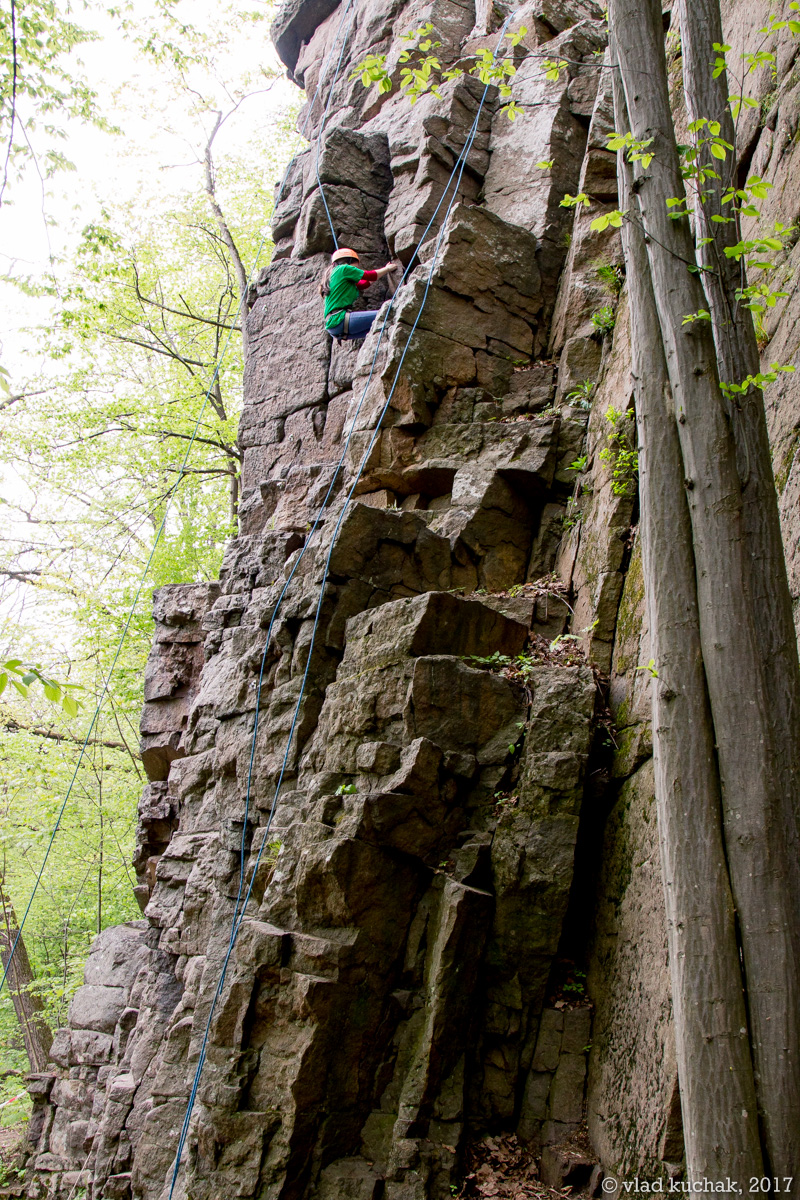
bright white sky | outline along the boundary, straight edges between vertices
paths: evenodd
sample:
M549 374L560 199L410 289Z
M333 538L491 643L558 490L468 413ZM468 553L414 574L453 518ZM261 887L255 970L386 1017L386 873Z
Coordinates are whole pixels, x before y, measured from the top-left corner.
M202 177L198 159L204 142L203 125L190 111L192 96L175 94L168 68L159 68L140 53L131 38L149 28L155 12L154 0L131 0L126 14L136 27L127 38L118 24L96 0L86 10L73 13L77 24L98 30L101 39L78 48L84 76L99 95L99 108L109 120L124 130L119 137L73 121L67 143L56 143L76 165L76 172L60 172L43 187L35 170L29 167L21 180L12 179L0 215L0 274L40 274L49 270L49 254L60 255L74 244L81 228L98 215L103 204L139 195L145 206L169 205L170 197L186 189L200 190ZM213 146L217 162L232 153L246 153L254 140L260 147L302 94L286 79L269 37L270 10L259 0L179 0L172 12L210 36L219 30L228 42L216 55L212 70L194 70L189 85L227 111L232 105L227 95L244 79L247 90L270 89L249 98L221 130ZM0 283L0 363L14 376L25 371L18 328L44 318L43 301L27 301L14 286ZM262 12L266 18L254 25L241 17L248 12ZM48 147L43 133L33 144L40 154ZM258 81L261 69L279 78Z

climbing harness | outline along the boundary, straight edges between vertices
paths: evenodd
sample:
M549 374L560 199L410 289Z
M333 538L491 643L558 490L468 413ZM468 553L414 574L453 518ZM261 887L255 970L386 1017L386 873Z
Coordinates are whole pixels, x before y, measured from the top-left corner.
M170 512L172 500L187 471L189 459L198 434L205 411L217 380L245 300L246 291L240 299L238 309L229 329L186 448L175 482L166 498L162 518L124 623L111 665L105 678L88 728L80 747L79 754L53 828L39 869L0 980L0 995L5 984L30 911L36 896L68 803L70 799L93 732L96 725L113 677L150 569ZM329 58L335 46L343 23L355 0L347 0L337 35L331 48L325 58L317 87L299 132L303 136L312 116L323 82ZM279 204L298 154L295 154L286 169L275 199L273 212ZM267 240L268 230L264 230L248 278L253 278ZM341 54L336 73L341 65Z
M448 218L455 204L467 159L477 134L481 114L491 84L486 82L472 125L435 210L418 242L415 250L385 313L369 371L336 468L319 511L278 597L270 619L262 656L256 692L254 721L245 800L245 810L240 849L240 874L228 945L206 1023L195 1074L176 1152L168 1200L172 1200L177 1181L193 1108L206 1058L211 1027L217 1003L222 994L228 968L272 826L304 695L320 620L330 562L339 532L350 502L360 481L394 394L405 358L426 304ZM262 688L272 632L283 600L294 576L320 525L346 457L368 389L374 374L382 340L396 296L415 263L416 256L435 221L455 178L455 186L438 232L421 302L396 369L392 384L336 523L325 560L305 668L286 743L280 770L263 836L250 876L250 882L242 900L246 861L246 842ZM516 16L516 10L506 18L492 56L493 63L502 45L508 26Z

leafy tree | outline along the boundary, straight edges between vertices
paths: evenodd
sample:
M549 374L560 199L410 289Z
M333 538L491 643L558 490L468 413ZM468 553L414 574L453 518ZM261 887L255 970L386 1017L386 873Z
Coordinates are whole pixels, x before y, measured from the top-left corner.
M57 170L71 165L61 149L69 119L75 118L106 124L97 107L95 93L77 71L80 66L74 59L75 48L94 39L97 33L80 26L70 19L69 7L52 0L10 0L9 8L0 12L0 140L3 157L0 167L0 205L11 176L26 163L33 165L44 179ZM35 149L40 136L44 148Z
M167 187L155 169L135 195L106 194L94 205L84 199L83 226L69 251L53 260L51 277L16 278L16 283L47 315L24 333L28 373L18 370L0 405L0 464L5 480L0 560L0 654L6 660L0 719L3 726L0 855L9 929L22 917L72 776L75 784L23 934L31 979L0 998L0 1075L12 1092L37 1053L19 1038L22 1000L40 1014L43 1030L62 1024L91 939L101 927L137 916L130 864L138 798L144 781L137 753L142 680L152 632L147 593L160 584L215 577L225 541L236 528L241 455L237 443L243 358L241 319L251 266L268 262L271 184L288 156L290 113L276 117L273 128L251 137L246 155L226 153L220 135L266 79L253 44L251 66L226 85L226 71L242 59L242 26L269 19L269 11L223 3L206 29L181 21L179 4L155 2L149 11L123 11L128 34L163 84L156 94L140 96L149 121L179 126L191 147L195 173L189 185ZM90 725L124 630L128 631L98 720ZM136 93L127 89L125 110L107 110L122 125L135 118ZM66 708L55 709L56 688Z

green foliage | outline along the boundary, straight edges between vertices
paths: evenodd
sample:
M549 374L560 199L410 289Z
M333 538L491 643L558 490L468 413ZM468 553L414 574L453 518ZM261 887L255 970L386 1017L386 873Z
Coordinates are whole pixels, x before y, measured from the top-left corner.
M765 35L772 34L787 29L796 37L800 32L800 20L793 18L781 19L772 13L766 26L760 28L759 32ZM791 0L788 6L789 11L795 13L800 13L800 3L796 0Z
M591 314L590 320L596 332L603 337L614 330L616 318L614 308L610 305L604 305L598 310Z
M579 970L572 971L572 979L563 985L563 992L567 994L573 994L583 996L586 990L586 972Z
M584 454L570 464L567 469L572 471L581 472L585 471L588 463L588 455Z
M491 669L501 669L509 666L512 661L511 657L500 653L498 650L487 656L478 656L476 655L464 656L465 661L472 663L478 667L487 667Z
M767 371L747 376L738 383L720 382L720 389L729 397L745 394L752 387L762 390L767 384L775 381L780 373L793 373L796 369L794 365L786 365L773 362Z
M377 83L380 93L386 93L392 90L392 82L385 68L386 58L385 54L378 55L370 54L360 63L358 69L350 74L349 79L360 78L363 86L367 88Z
M582 515L578 502L572 495L567 502L562 520L562 528L566 533L580 522Z
M608 293L615 298L620 294L623 282L623 272L619 265L609 263L601 259L593 264L597 279Z
M341 796L355 794L358 789L356 785L351 783L352 784L342 784L336 789L335 794L337 796Z
M636 668L636 672L640 672L647 671L652 678L658 678L658 670L656 669L655 660L651 658L646 666L639 666Z
M444 67L439 55L430 52L440 49L442 44L432 23L428 23L401 35L401 40L409 45L398 56L400 92L407 96L412 106L423 95L429 92L438 97L440 84L465 74L461 66ZM511 81L516 73L516 67L507 55L499 55L486 47L468 58L470 65L468 71L483 83L496 85L501 99L506 101L500 111L513 122L524 111L511 98ZM349 75L350 79L360 79L364 87L377 86L380 94L389 93L393 87L392 76L386 65L389 56L370 54L355 66ZM511 48L518 45L527 32L527 27L521 26L517 32L507 32L505 36Z
M269 867L274 867L277 862L283 844L281 840L277 838L270 841L267 845L266 850L267 852L264 858L265 865Z
M96 94L76 71L75 49L81 45L96 39L97 34L76 24L71 18L70 5L58 0L25 0L0 12L0 138L2 142L4 166L0 187L1 199L9 176L12 180L26 164L33 162L46 179L56 171L73 167L58 146L66 138L69 121L73 119L108 127L108 123L98 110ZM37 154L34 148L41 132L44 148Z
M621 210L614 210L607 213L601 214L592 221L590 225L591 230L601 232L610 227L615 228L621 228L625 213Z
M567 69L568 63L564 60L547 58L543 61L542 66L546 80L554 82L559 79L561 71Z
M621 496L631 495L636 491L638 471L638 453L635 447L635 432L634 411L630 407L626 412L611 406L606 411L605 416L610 428L606 436L606 446L600 451L599 459L611 470L613 494Z
M14 278L32 316L19 338L18 368L0 372L0 468L4 481L0 594L6 619L0 619L0 881L18 916L23 913L71 779L75 784L23 933L50 1028L63 1024L92 938L103 927L139 917L131 865L137 805L145 779L137 754L144 668L152 638L150 591L161 584L216 577L225 540L235 528L240 461L237 432L243 366L236 267L203 191L201 170L189 185L173 187L151 158L138 194L118 198L112 179L102 202L80 191L81 232L51 264L52 274ZM155 3L151 16L141 10L129 19L129 32L164 84L146 97L153 124L166 91L177 101L204 148L217 115L212 88L218 85L226 103L238 108L249 82L245 68L230 88L220 82L219 57L225 38L240 61L242 25L267 16L239 8L233 23L224 4L213 16L224 28L219 43L182 21L169 4ZM212 171L219 203L242 259L251 266L272 212L271 182L284 163L286 135L279 120L266 143L254 133L245 157L219 155ZM0 1082L10 1096L28 1067L8 993L0 997ZM126 624L127 636L82 762L78 758ZM60 135L43 117L36 127L43 139ZM58 26L58 8L30 4ZM179 466L196 428L197 435L185 474ZM267 263L272 244L264 242L260 265ZM220 372L215 372L226 341L230 345ZM164 536L157 547L154 538L165 517Z
M581 382L565 396L566 402L585 409L589 409L591 405L591 399L595 386L594 381L587 379Z
M71 717L77 716L80 704L72 694L73 690L78 689L80 685L66 683L45 675L40 665L27 663L17 659L8 659L0 662L0 697L10 683L22 698L27 698L30 686L34 683L39 683L42 687L46 699L61 706L66 714Z
M682 325L685 325L693 323L697 321L711 321L711 315L709 311L705 309L701 309L694 313L685 315L682 320Z
M576 208L581 205L588 207L590 204L590 199L586 193L581 192L574 196L568 193L563 198L560 202L560 206L567 208Z
M82 714L69 722L52 714L54 710L32 695L24 701L3 699L0 802L0 871L4 892L13 899L18 916L24 909L72 774L77 769L76 782L47 870L47 874L25 926L24 939L37 982L33 986L45 1005L45 1016L51 1028L64 1023L69 1000L82 981L83 963L91 940L102 927L141 916L131 890L135 881L130 867L138 797L146 780L138 763L125 747L136 748L139 696L127 692L123 680L82 765L77 768L78 754L90 718ZM27 1066L10 997L5 990L0 1000L0 1071L27 1071ZM11 1076L12 1091L21 1080Z
M647 148L653 144L653 138L642 140L635 140L630 131L621 134L615 131L607 136L607 149L614 152L623 151L628 161L633 162L641 162L642 168L646 170L655 155Z

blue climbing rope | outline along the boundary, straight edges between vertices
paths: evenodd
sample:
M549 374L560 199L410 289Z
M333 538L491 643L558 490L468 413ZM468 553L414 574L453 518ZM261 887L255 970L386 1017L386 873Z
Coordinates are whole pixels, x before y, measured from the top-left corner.
M411 328L390 389L335 526L325 562L305 668L266 825L244 899L242 893L245 871L246 841L262 686L272 631L281 605L292 579L320 524L344 461L370 383L373 377L382 339L399 287L387 306L369 372L339 460L318 514L277 600L270 620L259 672L245 802L244 821L240 849L240 876L228 946L206 1022L199 1057L175 1156L169 1199L173 1197L190 1121L206 1058L211 1027L217 1003L223 990L229 964L245 914L275 814L305 691L320 619L330 561L342 523L371 453L394 394L407 352L427 301L447 221L455 203L468 156L477 134L481 114L491 83L486 83L474 120L439 202L422 235L401 280L401 286L414 266L416 256L435 220L455 178L456 183L438 233L419 309ZM494 62L502 45L506 30L517 13L512 13L506 18L492 56Z
M152 563L169 515L171 503L186 473L190 456L207 406L227 353L232 335L241 316L247 293L241 296L238 308L224 343L185 451L177 478L166 498L162 519L156 533L150 553L142 573L122 630L111 665L106 675L90 723L80 747L78 757L49 839L26 906L0 980L0 996L6 983L17 948L39 887L89 743L111 683ZM335 47L344 20L355 0L348 0L332 46L325 58L317 87L299 132L303 135L311 119L316 101L319 95L328 61ZM296 153L286 168L273 205L273 213L280 202L293 165L297 158ZM269 233L266 228L260 240L249 276L252 280Z
M334 91L334 87L339 75L346 45L356 14L356 9L354 8L347 30L343 36L335 73L328 92L328 98L318 131L315 158L315 176L328 221L334 244L334 249L339 249L339 243L319 172L319 165L323 134L329 113ZM345 8L340 25L340 29L347 11Z

